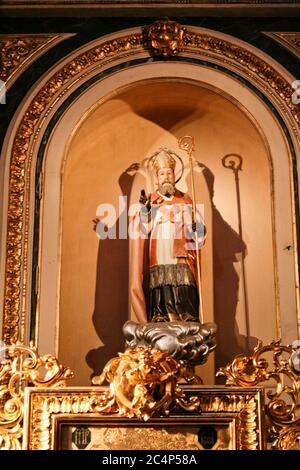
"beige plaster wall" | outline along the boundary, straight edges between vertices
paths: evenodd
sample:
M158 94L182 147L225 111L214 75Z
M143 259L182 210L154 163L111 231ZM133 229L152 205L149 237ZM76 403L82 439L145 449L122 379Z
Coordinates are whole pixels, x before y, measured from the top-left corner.
M175 147L177 138L187 134L194 134L196 142L196 158L202 164L196 178L199 196L205 203L205 217L209 231L207 244L203 251L203 279L204 311L208 321L215 320L219 327L218 346L215 366L212 360L204 372L206 382L213 380L214 370L240 352L247 352L260 337L265 343L276 337L274 272L272 230L270 170L266 148L258 131L244 112L226 98L210 90L189 84L166 81L158 83L144 83L124 91L92 111L75 133L67 153L63 174L62 235L62 249L59 334L59 358L76 372L75 384L89 384L90 375L101 370L105 362L122 348L121 324L131 315L128 308L128 265L129 253L127 240L107 240L100 242L93 229L93 223L99 203L110 203L118 208L118 196L130 194L135 172L127 169L134 163L141 161L162 145ZM221 158L230 153L239 154L243 159L243 169L239 176L239 184L243 240L239 234L236 187L233 172L222 166ZM178 187L188 191L185 174ZM242 274L242 259L244 259L244 278Z

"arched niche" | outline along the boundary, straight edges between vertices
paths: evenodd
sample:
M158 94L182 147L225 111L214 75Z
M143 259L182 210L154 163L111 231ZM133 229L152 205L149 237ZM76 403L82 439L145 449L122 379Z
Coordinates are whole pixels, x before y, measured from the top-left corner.
M57 355L76 369L81 363L78 383L87 382L90 373L99 371L106 361L122 347L121 325L131 315L127 309L128 271L129 252L126 240L99 241L92 228L97 206L102 203L112 203L117 209L119 197L125 194L129 197L131 173L125 171L134 163L139 163L160 145L176 147L176 138L189 133L195 134L198 160L204 165L202 175L206 197L205 214L210 235L203 253L203 285L206 320L216 321L219 326L219 347L216 353L217 367L229 361L235 354L251 350L259 338L265 342L277 337L276 323L278 286L276 278L276 250L273 190L273 166L269 144L262 130L245 105L230 97L229 93L215 87L215 76L210 84L198 78L200 73L195 66L190 67L197 77L175 77L182 67L168 64L165 68L165 78L162 78L162 66L140 66L137 71L140 81L128 84L127 70L110 80L105 80L83 95L67 112L57 128L57 141L53 133L47 155L55 155L56 172L45 167L45 182L50 173L59 179L57 189L62 196L57 231L63 235L57 245L60 249L60 286L53 299L59 307ZM222 160L228 153L239 154L243 160L242 170L239 175L239 192L241 217L239 221L237 192L234 173L222 165ZM41 288L40 311L48 309L47 320L54 308L49 302L49 290ZM45 220L53 227L55 211L51 203L47 211L46 196L43 211ZM70 130L67 147L62 146L62 137L58 128L66 135L66 126L73 118L75 126ZM110 97L111 89L97 99L97 88L103 92L106 81L111 81L115 96ZM44 220L44 243L53 239ZM63 166L58 165L59 147L64 161ZM211 363L208 375L212 381L214 368ZM239 235L239 222L242 224L244 239ZM53 200L54 182L49 180ZM86 107L82 110L76 109L82 102ZM78 331L83 339L78 342ZM49 338L48 326L45 332ZM92 101L88 102L89 93Z

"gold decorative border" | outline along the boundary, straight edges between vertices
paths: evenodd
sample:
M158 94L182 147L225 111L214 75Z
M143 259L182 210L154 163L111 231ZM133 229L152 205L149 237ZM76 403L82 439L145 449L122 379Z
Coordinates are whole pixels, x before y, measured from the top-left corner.
M279 101L285 105L287 113L291 113L297 124L297 128L299 131L300 121L300 107L292 102L292 95L294 90L289 82L276 70L261 58L257 56L253 53L238 45L231 44L229 41L222 40L208 35L188 31L184 38L184 44L189 47L212 52L223 59L223 65L225 65L227 59L240 65L248 74L256 78L258 82L263 82L271 87ZM269 89L270 96L272 94Z
M0 34L0 61L1 65L0 74L0 80L4 81L7 90L23 72L27 68L39 57L56 44L74 35L74 34L62 33L64 34L35 34L31 35L23 34Z
M33 152L31 146L36 140L41 128L41 123L58 100L62 98L66 91L76 86L79 80L110 62L118 61L122 58L126 60L145 53L147 41L143 32L129 34L105 41L80 54L52 75L35 96L24 113L15 136L11 156L9 182L7 229L4 307L3 336L5 342L9 343L24 339L24 332L25 312L24 307L28 289L26 275L28 268L28 242L30 181L31 163ZM224 66L238 66L238 70L254 79L272 99L275 96L280 107L292 124L295 137L299 141L300 108L290 100L294 90L284 77L276 70L261 58L239 45L235 45L226 40L219 39L210 34L194 32L188 28L183 38L183 56L188 52L220 62Z
M73 373L50 354L39 356L35 348L18 345L0 347L1 360L0 367L0 449L5 450L20 449L23 435L23 448L34 450L59 449L58 432L61 422L80 421L85 420L87 424L98 422L102 424L109 421L115 424L122 422L130 426L161 425L168 426L176 421L178 425L196 423L203 424L226 423L233 427L236 442L231 445L238 449L252 450L261 449L265 447L264 405L263 390L259 388L223 387L206 387L189 384L195 382L195 378L188 364L183 361L179 362L167 354L154 349L146 348L129 349L109 361L96 381L100 386L94 387L65 387L66 380L73 377ZM104 380L110 382L109 386L101 386ZM182 385L182 380L189 380Z
M12 345L0 347L0 446L0 450L20 450L23 433L24 403L24 384L31 384L37 387L49 387L54 388L66 385L66 380L73 377L72 371L60 364L56 358L50 354L39 356L36 349L32 347L27 347L20 345Z
M266 406L266 414L268 417L268 432L273 448L286 450L295 448L297 443L300 442L300 419L299 415L300 393L300 351L299 340L295 340L291 346L280 345L280 341L274 341L269 344L264 346L259 342L255 349L252 356L244 356L240 355L236 356L232 362L225 367L221 368L217 375L222 375L226 377L226 383L244 387L255 386L262 384L272 386L275 391L271 390L266 394L269 400Z
M109 392L107 387L69 388L58 390L27 388L25 392L25 411L23 449L36 450L50 450L59 448L59 441L57 434L59 423L80 420L81 424L98 423L108 423L110 419L115 423L139 426L145 426L145 422L113 415L106 415L99 411L105 398ZM166 418L153 418L147 422L147 426L161 426L184 422L203 424L212 423L218 420L226 419L230 422L235 421L236 445L237 450L257 450L265 448L264 434L264 424L262 415L263 403L263 393L261 389L245 389L237 387L224 388L215 388L182 386L183 391L190 401L195 399L201 402L202 413L193 413L188 416L171 415Z
M265 35L270 37L282 45L294 54L295 54L297 58L300 58L300 32L264 32Z

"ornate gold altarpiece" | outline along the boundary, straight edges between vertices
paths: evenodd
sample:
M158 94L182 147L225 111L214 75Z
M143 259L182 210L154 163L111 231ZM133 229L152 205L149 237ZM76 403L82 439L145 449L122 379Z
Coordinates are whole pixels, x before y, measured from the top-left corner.
M268 446L277 449L296 448L300 438L299 397L300 392L299 345L284 346L278 341L265 346L259 344L251 357L237 356L232 363L219 372L227 377L227 387L208 387L191 384L197 379L186 375L184 364L154 350L128 350L108 364L99 383L105 379L111 385L82 388L66 387L66 380L72 377L72 372L59 363L57 358L50 355L39 356L35 348L16 343L18 337L22 339L20 332L19 298L22 264L17 262L20 258L24 207L23 183L25 176L24 163L33 125L43 106L36 99L20 125L20 133L15 140L11 165L11 179L8 215L7 262L5 308L3 333L8 345L0 348L0 449L57 449L70 448L70 435L77 426L87 426L98 431L94 446L109 445L109 432L113 433L115 442L118 434L136 446L133 436L141 431L152 441L153 448L161 448L156 436L168 448L201 448L195 437L204 426L213 426L217 433L217 446L221 448L244 449L262 449ZM162 23L150 27L147 39L142 34L113 44L108 43L101 49L93 51L95 63L116 51L147 46L152 47L155 54L166 56L178 53L184 45L220 54L240 64L246 62L248 69L271 85L276 95L297 128L299 121L299 107L290 103L291 86L271 68L266 66L261 59L254 58L237 48L193 33L188 33L178 25ZM57 76L48 84L47 99L41 91L39 97L44 106L62 85L65 77ZM90 64L84 54L68 73L73 76ZM270 389L258 387L271 382ZM168 35L161 37L163 30Z
M23 448L33 450L69 450L78 448L72 441L72 433L88 429L91 435L87 450L133 450L199 450L203 449L198 439L199 430L212 429L216 432L216 441L213 448L220 450L256 450L263 449L265 445L264 420L262 414L263 406L262 390L257 388L250 389L215 387L186 386L181 388L193 410L189 412L187 403L185 404L186 410L174 412L167 416L156 417L146 420L130 418L102 411L103 401L108 392L106 387L81 389L69 387L61 390L28 388L26 392L26 412L24 426Z
M197 436L207 425L215 434L215 448L253 450L266 449L266 441L274 449L294 449L300 440L299 396L300 390L299 349L283 346L277 341L267 346L258 345L251 357L237 356L232 363L219 372L227 377L227 387L211 387L190 384L198 378L187 373L185 364L157 350L144 348L128 349L108 363L100 377L95 379L95 383L109 382L109 386L79 387L66 387L66 380L72 377L72 372L59 363L57 359L50 355L39 356L34 348L15 345L1 348L2 360L0 374L0 448L5 449L72 449L71 437L74 432L87 429L92 436L89 448L100 449L122 449L137 448L194 450L201 449ZM277 385L267 393L257 385L272 381ZM147 439L136 440L141 432Z

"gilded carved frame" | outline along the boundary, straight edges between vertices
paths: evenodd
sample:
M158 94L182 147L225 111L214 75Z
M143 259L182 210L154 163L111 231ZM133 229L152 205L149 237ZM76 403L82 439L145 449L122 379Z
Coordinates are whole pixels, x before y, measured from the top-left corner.
M147 422L151 424L161 420L163 424L173 423L172 419L183 418L182 424L196 420L213 425L222 422L232 423L238 438L233 447L247 449L260 449L266 447L266 438L272 444L272 448L284 450L295 449L300 441L299 392L299 346L297 340L292 347L283 346L277 341L265 346L258 344L252 356L238 356L218 373L226 376L226 387L197 385L197 379L184 361L178 361L167 354L151 348L130 348L116 358L109 361L102 374L93 381L96 387L65 387L66 381L74 376L72 371L61 364L52 355L39 356L35 348L20 346L11 346L0 348L3 359L0 365L0 449L20 449L23 441L23 448L38 449L53 449L59 447L57 433L61 424L68 422L76 423L85 421L85 425L113 420L115 424ZM269 391L264 390L260 385L269 386ZM105 381L109 383L109 387L102 385ZM26 383L25 398L23 388Z
M87 388L44 389L27 388L25 394L25 409L23 449L34 450L62 450L61 443L61 429L62 425L110 426L144 428L159 428L200 426L206 424L216 425L221 424L231 426L231 436L229 448L233 450L260 450L265 448L265 426L263 414L263 391L259 388L248 388L234 387L229 389L225 387L211 387L183 386L184 392L189 401L199 399L201 406L201 412L182 415L171 414L167 417L160 417L152 418L147 422L135 419L131 419L114 414L99 412L104 395L107 391L107 387ZM169 448L176 449L176 434L174 438L170 434ZM153 449L162 449L159 445L154 438ZM143 445L149 450L149 441ZM185 445L182 438L179 445Z
M41 85L39 90L32 98L27 108L23 111L13 143L11 151L8 191L8 203L6 241L6 254L4 296L3 339L8 344L18 341L25 342L25 326L26 308L30 294L29 290L28 273L30 269L30 246L28 238L30 223L30 194L31 190L30 179L32 162L46 122L57 106L78 84L83 82L90 76L114 63L151 54L151 37L146 35L144 31L140 30L131 33L120 33L119 38L106 39L80 53L67 64L59 68ZM295 142L300 143L299 129L300 115L299 106L290 100L294 90L285 77L261 57L246 49L240 44L236 45L226 40L215 37L211 34L200 32L191 28L183 28L185 33L181 35L181 42L176 52L188 56L192 54L215 62L219 62L235 72L256 81L265 94L285 117L292 131Z

